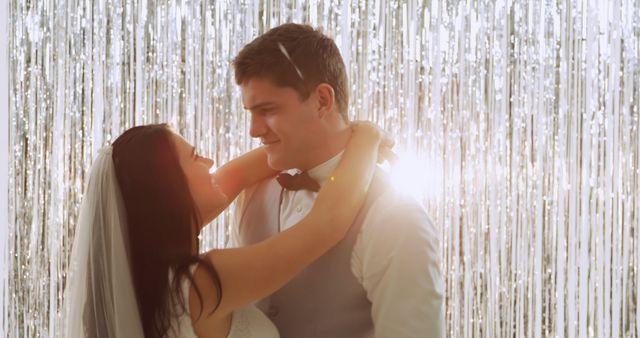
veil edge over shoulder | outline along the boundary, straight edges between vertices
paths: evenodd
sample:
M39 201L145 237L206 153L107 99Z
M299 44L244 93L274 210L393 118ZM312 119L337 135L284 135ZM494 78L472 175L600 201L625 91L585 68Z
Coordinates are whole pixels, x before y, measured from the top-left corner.
M111 145L101 149L92 166L89 180L81 206L75 233L63 301L62 324L63 337L144 337L142 325L137 305L130 266L127 233L126 214L114 168Z

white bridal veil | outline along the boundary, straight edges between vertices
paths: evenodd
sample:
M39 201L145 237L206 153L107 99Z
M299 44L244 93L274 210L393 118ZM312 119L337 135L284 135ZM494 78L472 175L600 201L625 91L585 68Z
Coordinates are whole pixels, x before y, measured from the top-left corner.
M128 258L126 216L116 177L112 156L112 148L108 146L100 150L91 170L89 182L82 202L74 239L63 302L63 337L144 337L133 286L133 282Z

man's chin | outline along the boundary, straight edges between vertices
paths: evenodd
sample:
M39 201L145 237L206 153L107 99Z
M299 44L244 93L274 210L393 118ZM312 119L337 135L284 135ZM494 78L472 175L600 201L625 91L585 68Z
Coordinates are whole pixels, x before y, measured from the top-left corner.
M269 167L274 170L279 171L283 171L289 169L285 167L276 163L268 163Z
M293 166L289 165L280 159L269 156L267 160L267 162L270 168L277 171L281 171L293 168Z

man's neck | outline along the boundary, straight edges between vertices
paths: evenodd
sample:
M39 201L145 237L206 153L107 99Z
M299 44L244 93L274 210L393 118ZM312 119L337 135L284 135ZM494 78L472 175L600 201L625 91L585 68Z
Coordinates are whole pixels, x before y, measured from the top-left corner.
M337 155L345 149L350 139L352 133L351 128L347 126L343 129L327 135L326 140L327 140L326 145L318 149L315 155L313 160L308 163L304 168L297 168L304 171L306 171L316 167L329 160Z

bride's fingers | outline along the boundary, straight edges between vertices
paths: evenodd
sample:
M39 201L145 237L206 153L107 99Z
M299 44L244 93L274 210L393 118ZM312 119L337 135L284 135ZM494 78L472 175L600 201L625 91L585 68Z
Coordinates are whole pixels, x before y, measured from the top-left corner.
M390 147L380 147L379 149L377 163L381 164L385 161L388 161L391 166L392 164L392 166L397 162L398 156L392 151Z
M393 136L389 132L383 131L381 131L382 133L381 147L392 148L393 148L395 144L395 140Z
M382 130L382 137L379 150L378 163L382 163L387 160L391 165L394 165L398 157L391 149L395 146L395 140L391 134Z

